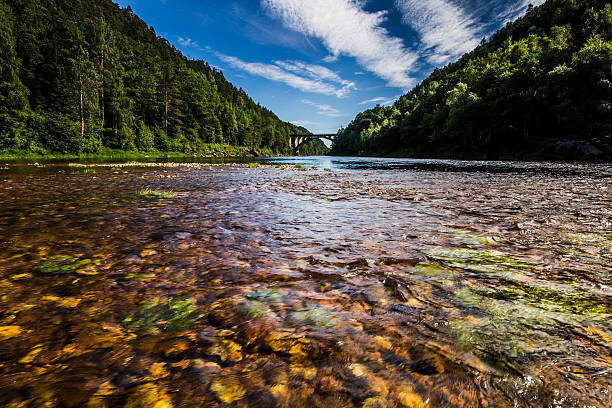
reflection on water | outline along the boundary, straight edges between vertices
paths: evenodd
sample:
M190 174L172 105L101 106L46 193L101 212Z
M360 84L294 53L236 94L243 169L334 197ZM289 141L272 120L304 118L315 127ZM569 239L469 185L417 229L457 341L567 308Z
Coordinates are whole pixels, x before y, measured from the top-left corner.
M612 293L612 203L610 166L554 165L326 158L268 159L271 164L298 164L315 170L196 165L172 167L86 168L61 166L0 168L0 402L1 406L96 407L254 406L320 407L612 407ZM138 194L145 189L173 194Z

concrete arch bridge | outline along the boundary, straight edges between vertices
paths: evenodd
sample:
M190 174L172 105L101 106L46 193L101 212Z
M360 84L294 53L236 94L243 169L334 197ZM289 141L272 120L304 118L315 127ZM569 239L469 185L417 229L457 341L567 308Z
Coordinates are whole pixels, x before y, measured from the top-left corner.
M336 134L291 134L290 137L290 144L294 154L299 153L299 149L305 144L313 140L318 139L324 139L329 140L333 142Z

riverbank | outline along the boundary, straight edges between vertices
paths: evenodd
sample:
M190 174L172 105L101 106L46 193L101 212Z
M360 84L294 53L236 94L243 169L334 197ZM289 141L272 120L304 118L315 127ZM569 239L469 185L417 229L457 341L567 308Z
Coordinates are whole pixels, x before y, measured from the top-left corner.
M24 150L0 150L0 162L26 162L49 161L88 161L97 162L120 161L131 161L136 160L149 161L175 159L214 158L243 158L267 156L273 156L276 154L270 149L250 149L246 147L221 144L206 144L202 150L196 152L156 151L126 151L106 148L94 153L65 153L40 150L35 152Z
M371 153L365 153L362 157L401 158L428 159L457 160L502 161L533 161L537 162L544 161L601 163L612 163L612 145L608 144L564 139L552 139L542 142L525 143L522 145L501 147L497 149L486 149L428 144L400 150Z

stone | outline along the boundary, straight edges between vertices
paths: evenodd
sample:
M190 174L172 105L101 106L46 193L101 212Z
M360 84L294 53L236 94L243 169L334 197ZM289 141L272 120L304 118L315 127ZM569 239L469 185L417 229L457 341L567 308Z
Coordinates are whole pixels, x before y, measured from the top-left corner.
M13 325L11 326L0 326L0 339L5 340L13 338L18 336L22 333L23 329L19 326Z
M167 394L162 390L158 388L155 384L150 383L148 384L144 384L137 387L133 390L128 398L124 408L172 408L173 406L172 402Z
M221 376L215 379L211 385L210 390L223 402L230 404L241 399L245 396L246 392L236 377L228 375L226 376Z

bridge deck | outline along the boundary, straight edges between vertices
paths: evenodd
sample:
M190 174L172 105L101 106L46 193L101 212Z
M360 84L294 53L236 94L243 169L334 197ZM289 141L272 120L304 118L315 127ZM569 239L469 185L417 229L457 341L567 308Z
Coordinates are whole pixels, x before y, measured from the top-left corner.
M332 138L336 136L336 134L292 134L291 137L304 137L323 138Z

